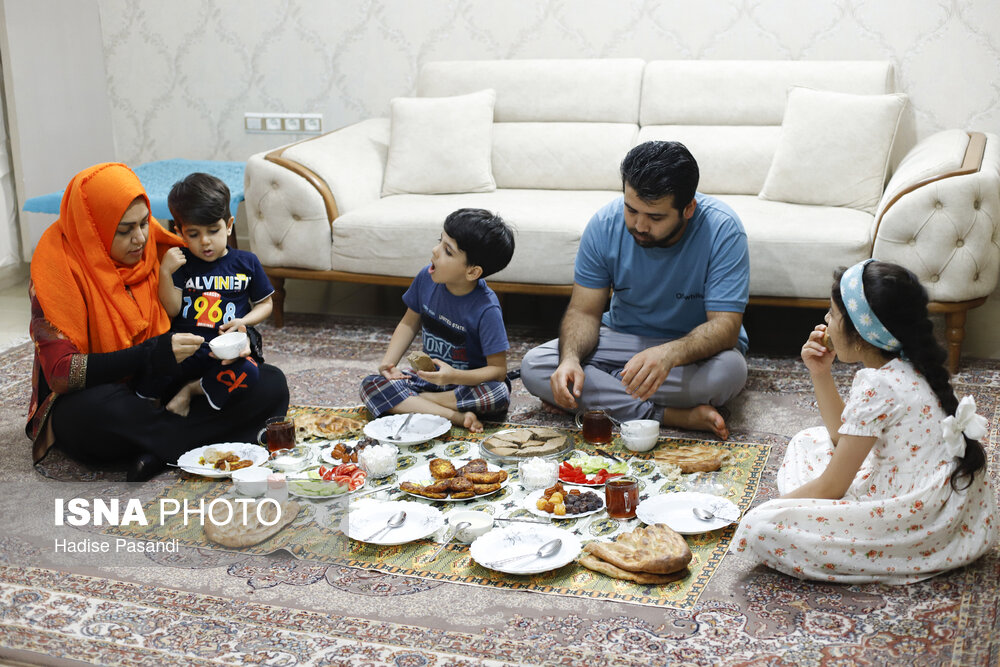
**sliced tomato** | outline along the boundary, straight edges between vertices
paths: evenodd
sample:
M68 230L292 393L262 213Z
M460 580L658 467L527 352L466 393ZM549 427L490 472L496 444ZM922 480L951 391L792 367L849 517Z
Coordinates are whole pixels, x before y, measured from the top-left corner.
M355 471L359 469L357 465L353 463L345 463L338 466L334 469L336 475L348 475Z
M320 477L324 477L327 473L327 472L332 470L331 468L327 468L326 466L321 465L318 470L318 475L319 473Z
M353 491L361 487L364 483L364 479L352 479L349 483L348 487L349 491Z

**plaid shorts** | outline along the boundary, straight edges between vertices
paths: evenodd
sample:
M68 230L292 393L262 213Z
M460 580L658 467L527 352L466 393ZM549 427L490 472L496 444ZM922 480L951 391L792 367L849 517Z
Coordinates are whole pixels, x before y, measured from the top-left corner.
M493 381L474 386L458 385L446 385L442 386L427 382L414 375L409 375L406 379L390 380L379 374L366 376L362 381L360 392L361 398L367 408L377 418L387 413L394 407L406 399L424 392L455 391L458 411L471 411L481 417L506 412L510 396L510 385L505 381Z

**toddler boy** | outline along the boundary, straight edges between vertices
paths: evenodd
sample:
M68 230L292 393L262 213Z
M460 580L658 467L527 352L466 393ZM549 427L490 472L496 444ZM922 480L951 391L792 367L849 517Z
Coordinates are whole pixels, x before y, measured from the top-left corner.
M272 312L271 296L274 291L258 259L253 253L228 247L228 238L233 232L233 218L230 214L230 192L224 182L208 173L193 173L174 185L168 197L168 204L178 232L185 241L187 248L171 248L161 260L159 297L167 312L173 318L172 331L198 334L206 341L196 353L181 363L179 377L165 380L161 388L179 379L186 382L166 405L167 410L186 417L193 395L204 394L214 409L221 409L232 396L252 387L259 374L257 363L253 357L241 358L224 365L210 355L209 341L220 334L262 323Z
M465 208L447 215L439 242L432 249L431 263L420 271L402 298L407 309L393 334L377 374L364 377L361 386L361 397L370 412L377 417L387 413L428 413L446 417L455 424L476 432L484 430L481 419L497 418L505 413L509 403L510 386L506 381L506 353L509 347L499 301L483 279L507 266L515 250L512 229L499 217L486 210ZM397 365L418 333L422 336L422 348L433 360L436 367L433 371L401 371Z

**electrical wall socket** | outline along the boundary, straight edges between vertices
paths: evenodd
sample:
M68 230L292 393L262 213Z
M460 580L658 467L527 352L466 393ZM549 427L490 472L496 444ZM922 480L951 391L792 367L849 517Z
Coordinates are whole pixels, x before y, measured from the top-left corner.
M244 117L244 127L247 132L254 133L283 133L306 134L318 134L322 132L322 114L312 113L279 113L245 112Z

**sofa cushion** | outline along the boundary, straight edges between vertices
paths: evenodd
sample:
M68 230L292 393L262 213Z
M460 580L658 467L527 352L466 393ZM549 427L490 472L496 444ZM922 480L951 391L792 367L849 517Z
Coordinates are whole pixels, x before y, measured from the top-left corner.
M515 231L515 254L509 266L488 280L550 284L571 284L573 280L573 264L583 229L597 210L619 195L621 191L569 191L510 189L488 193L441 195L433 197L417 195L393 195L344 215L334 221L331 263L335 270L411 277L430 261L430 252L440 235L444 219L450 212L463 207L485 208L497 213L513 226Z
M391 102L390 144L382 189L382 195L402 193L430 194L491 191L496 188L491 165L493 118L495 91L489 89L465 95L437 98L394 98Z
M756 194L760 192L771 164L780 131L779 126L757 126L737 125L711 126L689 125L651 125L640 128L637 144L648 141L679 141L689 149L699 165L700 178L698 191L710 194L724 193L731 194Z
M640 59L513 59L485 61L450 61L430 62L423 65L418 75L417 92L418 96L446 96L464 94L489 87L496 91L495 121L500 122L588 122L637 123L644 61Z
M636 142L637 126L633 124L552 122L546 123L515 122L494 124L493 172L498 188L516 188L574 190L617 190L621 188L619 165L624 156Z
M873 213L881 197L887 176L892 146L907 97L901 94L877 95L859 95L794 87L790 91L777 149L760 197L794 203L846 207Z
M835 269L852 265L871 256L875 218L868 213L847 208L791 204L765 200L749 195L726 195L717 197L731 206L740 217L748 236L751 271L750 293L755 296L768 296L810 298L825 298L829 296Z

